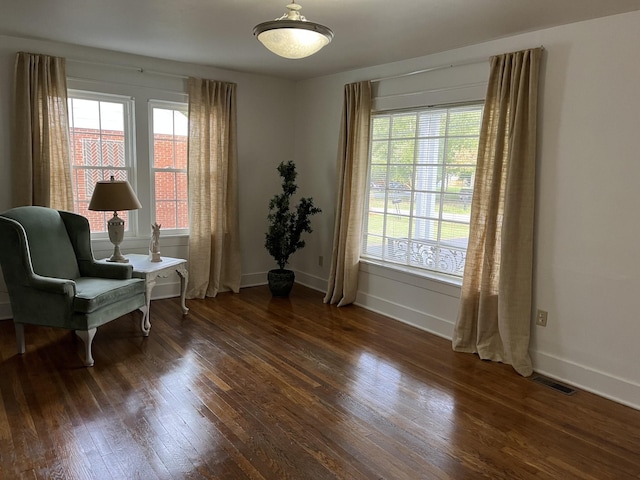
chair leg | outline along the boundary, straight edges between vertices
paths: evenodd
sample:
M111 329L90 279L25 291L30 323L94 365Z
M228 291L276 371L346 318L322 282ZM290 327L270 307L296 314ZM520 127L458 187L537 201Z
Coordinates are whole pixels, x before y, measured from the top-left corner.
M16 336L17 350L19 354L25 354L25 344L24 329L24 325L20 323L14 323L15 330Z
M92 356L92 342L96 332L98 328L93 328L86 331L78 330L75 331L76 335L81 338L85 345L85 366L89 367L94 365L94 360Z

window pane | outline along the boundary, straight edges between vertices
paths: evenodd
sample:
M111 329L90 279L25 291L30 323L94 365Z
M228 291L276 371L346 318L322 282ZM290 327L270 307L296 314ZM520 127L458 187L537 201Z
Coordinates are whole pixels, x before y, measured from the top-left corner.
M171 110L159 108L153 108L153 130L154 134L164 134L172 136L174 132L173 127L173 111Z
M156 200L156 213L155 211L156 217L155 221L159 224L166 229L173 229L177 228L176 219L176 210L177 204L173 201L168 201Z
M385 139L389 136L390 120L390 116L381 115L373 118L372 129L372 139L381 138L385 138Z
M175 110L173 111L174 117L174 122L175 134L180 137L188 137L188 117L187 113L182 111Z
M175 168L175 156L173 135L154 133L154 167L158 169L165 168Z
M171 200L176 199L176 172L156 172L155 177L155 193L156 200Z
M394 115L392 118L392 137L396 138L409 137L415 137L416 114L402 114L400 115Z
M374 164L385 163L388 161L389 149L389 143L386 139L382 141L373 141L372 146L371 163Z
M421 165L436 164L440 164L444 163L445 139L443 138L429 138L420 140L419 145L419 149L416 155L416 163Z
M442 167L438 166L425 166L419 165L415 167L415 190L438 192L442 186L441 178L442 174Z
M475 137L479 136L480 130L480 122L482 114L481 110L475 109L460 108L458 109L451 109L449 117L448 136L465 135L470 135Z
M411 164L413 163L415 146L415 142L412 138L411 140L396 140L391 143L391 158L394 163Z
M447 147L445 159L447 164L461 164L474 165L476 164L478 148L478 137L473 138L467 137L459 137L457 138L451 138L447 143Z
M419 243L426 243L437 242L440 235L440 223L437 219L435 220L423 218L413 218L413 233L412 238Z
M100 109L101 129L114 133L119 132L124 136L124 105L119 103L114 103L101 101L99 103Z
M175 164L175 168L185 171L187 170L187 135L183 136L176 136L174 146Z
M414 200L412 206L412 213L414 217L425 218L438 218L440 213L440 203L441 193L416 191L414 194Z
M469 233L470 213L482 111L482 105L425 109L413 112L375 114L372 120L370 162L367 207L362 244L362 257L460 276L463 272Z
M189 225L188 203L186 199L185 200L181 200L177 202L177 229L188 229Z

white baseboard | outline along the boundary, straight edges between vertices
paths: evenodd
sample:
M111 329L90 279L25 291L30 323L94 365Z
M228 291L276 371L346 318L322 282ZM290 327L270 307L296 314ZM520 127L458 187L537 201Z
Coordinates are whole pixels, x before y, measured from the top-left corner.
M321 292L325 292L327 287L327 279L304 273L305 272L295 271L296 278L295 282L310 288Z
M263 285L267 284L267 271L247 274L242 274L240 287L244 288L256 286Z
M425 313L390 301L385 299L368 294L364 294L360 292L356 299L355 304L364 308L389 317L400 322L405 323L443 338L451 339L453 331L453 323L449 320Z
M307 274L296 270L295 273L295 282L321 292L325 291L327 280L322 278ZM268 283L267 276L268 272L262 272L247 274L243 274L241 280L241 288L246 288L256 286L266 285Z
M162 283L158 282L154 287L152 291L151 299L154 300L177 297L180 296L180 284L179 280L174 282L170 282Z
M543 352L531 351L530 354L532 358L534 368L536 372L572 386L592 393L632 408L640 410L640 385L629 380L617 377L591 368L576 364L572 362Z

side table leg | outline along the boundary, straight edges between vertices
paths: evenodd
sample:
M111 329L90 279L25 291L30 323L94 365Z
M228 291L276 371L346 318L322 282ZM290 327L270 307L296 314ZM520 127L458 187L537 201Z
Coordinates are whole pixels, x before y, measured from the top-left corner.
M180 265L175 269L180 278L181 284L181 307L183 312L183 316L187 314L189 310L186 304L185 298L188 281L188 271L184 265Z
M150 320L150 308L151 294L154 287L156 283L155 276L151 278L147 278L146 285L145 295L146 301L146 311L142 313L144 313L142 320L141 329L144 336L148 336L151 327Z
M142 313L141 326L141 330L144 337L148 337L150 332L149 313L150 307L145 305L145 306L139 308L139 309Z

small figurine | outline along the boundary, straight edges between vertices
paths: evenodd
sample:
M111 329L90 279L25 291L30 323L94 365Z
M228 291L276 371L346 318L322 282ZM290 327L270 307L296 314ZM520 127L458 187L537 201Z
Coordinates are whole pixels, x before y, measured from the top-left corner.
M162 260L160 254L159 243L160 231L161 225L155 223L151 225L152 229L152 233L151 238L149 249L149 260L152 262L161 262Z

